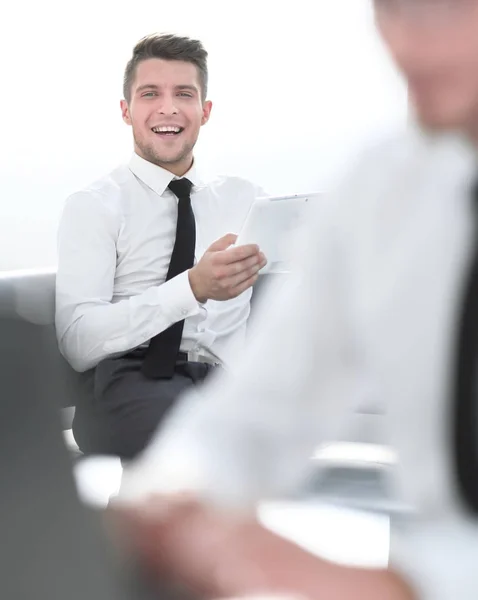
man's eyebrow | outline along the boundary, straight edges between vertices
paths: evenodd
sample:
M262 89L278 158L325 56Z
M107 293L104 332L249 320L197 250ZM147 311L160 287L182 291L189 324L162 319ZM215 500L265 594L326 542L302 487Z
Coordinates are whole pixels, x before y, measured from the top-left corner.
M176 88L177 89L182 89L189 90L197 92L199 91L197 86L190 84L185 84L181 85L177 85Z
M136 89L136 92L145 91L143 90L150 89L158 89L158 86L155 84L143 84Z
M188 90L196 92L200 92L197 86L192 84L180 84L175 86L175 89L180 90ZM160 87L156 84L150 84L146 83L148 84L143 84L136 89L136 92L139 92L147 90L158 90Z

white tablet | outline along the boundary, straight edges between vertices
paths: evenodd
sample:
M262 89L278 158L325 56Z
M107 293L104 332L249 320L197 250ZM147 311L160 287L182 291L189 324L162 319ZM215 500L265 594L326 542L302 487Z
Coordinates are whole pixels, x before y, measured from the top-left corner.
M253 243L258 245L268 260L268 264L262 269L261 273L285 272L289 270L290 255L291 247L290 241L306 217L306 213L311 203L316 201L323 195L320 193L312 193L275 197L259 198L251 206L236 242L235 246Z

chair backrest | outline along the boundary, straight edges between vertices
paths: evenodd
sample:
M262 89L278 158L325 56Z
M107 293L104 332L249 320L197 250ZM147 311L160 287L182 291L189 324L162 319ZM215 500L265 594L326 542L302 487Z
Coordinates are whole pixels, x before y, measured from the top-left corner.
M43 385L46 392L63 407L69 407L74 406L81 401L86 393L86 389L82 382L82 376L74 371L59 352L54 325L55 313L55 271L51 269L38 271L16 271L0 273L0 313L5 317L18 319L24 322L25 326L19 329L19 335L24 335L26 339L20 340L25 347L31 347L31 354L35 357L43 377ZM40 338L41 344L37 345Z

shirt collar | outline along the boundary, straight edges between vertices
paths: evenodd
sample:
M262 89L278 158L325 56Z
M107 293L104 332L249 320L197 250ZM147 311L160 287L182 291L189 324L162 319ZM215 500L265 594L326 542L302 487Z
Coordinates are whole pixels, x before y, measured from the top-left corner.
M144 159L134 152L129 163L129 168L133 174L146 184L150 188L159 195L163 195L169 184L174 179L180 179L171 172ZM194 160L193 164L188 172L183 176L190 180L193 185L193 191L197 191L206 186L199 174Z

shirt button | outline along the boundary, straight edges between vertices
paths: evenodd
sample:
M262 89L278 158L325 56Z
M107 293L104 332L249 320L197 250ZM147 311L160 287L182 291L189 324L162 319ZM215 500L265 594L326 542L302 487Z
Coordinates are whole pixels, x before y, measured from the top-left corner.
M188 314L188 310L186 309L182 309L181 313L184 317L185 316Z

